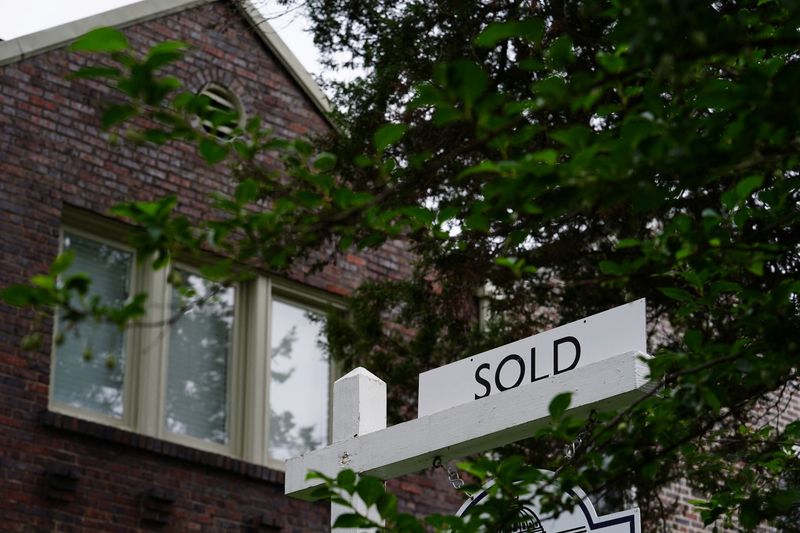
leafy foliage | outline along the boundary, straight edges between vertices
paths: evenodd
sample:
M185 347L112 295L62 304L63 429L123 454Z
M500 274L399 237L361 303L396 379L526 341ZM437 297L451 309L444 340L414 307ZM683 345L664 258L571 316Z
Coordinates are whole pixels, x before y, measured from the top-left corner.
M683 477L711 499L701 507L706 522L737 514L742 528L792 512L800 492L790 473L798 471L797 457L786 451L796 437L794 427L776 423L781 408L797 391L798 310L798 107L790 95L799 80L797 6L790 2L540 2L446 3L433 11L411 2L402 9L383 1L366 10L354 10L352 1L310 2L318 43L360 58L368 74L340 91L349 137L336 138L336 153L365 153L369 133L388 119L409 127L385 158L404 162L391 175L403 201L434 207L429 233L411 233L419 257L416 282L428 287L428 297L396 302L377 287L364 288L353 323L330 322L337 352L371 367L386 367L387 351L408 366L426 368L643 296L648 300L653 375L667 384L663 396L646 398L621 414L601 414L575 459L561 474L598 493L615 494L635 486L638 502L651 519L666 512L658 498L660 488ZM476 290L489 286L492 319L481 337L469 335L474 324L463 312ZM551 432L552 453L530 455L535 465L559 463L560 445L585 428L567 415ZM376 320L389 318L415 330L427 315L438 317L421 329L427 341L419 347L388 329L376 335ZM367 186L377 184L375 167L351 166L341 157L341 175L358 175Z
M115 211L143 227L134 244L163 266L174 253L213 250L229 258L218 278L246 276L246 270L231 267L257 260L277 270L314 252L378 246L402 236L416 256L413 279L364 285L352 299L352 318L332 315L327 326L331 354L349 364L362 364L389 379L399 416L412 416L417 372L640 297L648 298L652 377L666 383L661 395L648 395L619 413L597 413L590 425L569 415L566 396L550 403L554 426L536 436L535 446L516 446L533 465L558 469L558 482L607 496L634 489L648 520L665 514L659 490L684 477L708 499L696 502L706 523L736 518L743 529L765 521L784 527L797 515L800 425L779 422L782 407L797 391L800 280L798 275L800 103L795 94L800 81L800 4L781 0L524 2L520 1L407 3L308 0L318 43L331 52L346 51L367 70L363 77L338 87L342 130L321 144L276 138L254 119L227 145L209 137L191 123L206 104L159 70L181 56L182 45L165 43L137 58L121 38L107 32L85 37L76 48L108 53L108 61L76 74L108 80L127 99L104 113L103 124L135 142L189 141L209 164L228 164L240 182L234 195L216 198L218 215L195 227L172 211L177 199L122 205ZM25 287L5 288L3 298L17 305L47 306L70 301L54 272ZM366 480L361 495L391 514L395 504ZM585 434L571 462L562 458L561 445ZM329 483L351 493L363 483L347 477ZM488 306L488 320L481 330L475 317L481 304ZM527 476L519 461L499 462L518 476ZM280 157L279 172L264 165L263 154Z

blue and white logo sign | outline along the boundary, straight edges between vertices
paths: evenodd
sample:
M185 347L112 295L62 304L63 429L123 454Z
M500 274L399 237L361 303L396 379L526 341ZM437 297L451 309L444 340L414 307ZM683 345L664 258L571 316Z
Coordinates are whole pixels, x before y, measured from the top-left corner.
M641 533L641 522L639 509L635 508L602 516L598 516L592 503L581 489L575 488L566 492L564 496L575 504L571 510L562 512L557 517L541 515L535 492L522 498L518 505L517 520L513 525L497 533L588 533L592 532L605 533ZM455 515L461 516L479 506L487 499L489 487L493 485L493 481L485 485L483 490L470 497Z

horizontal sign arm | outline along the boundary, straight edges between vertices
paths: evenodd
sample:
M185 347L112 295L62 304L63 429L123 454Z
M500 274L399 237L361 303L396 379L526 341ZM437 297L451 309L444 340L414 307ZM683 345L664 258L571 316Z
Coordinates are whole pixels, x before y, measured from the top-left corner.
M285 493L297 498L311 499L310 492L322 483L317 479L305 480L308 471L317 471L334 478L340 470L346 468L383 479L388 479L425 469L430 466L437 455L447 460L485 451L529 437L549 421L548 405L551 399L561 392L573 392L570 414L583 417L593 409L613 409L624 407L651 390L655 386L648 381L648 369L643 352L624 353L574 370L565 375L559 375L425 416L410 421L345 440L286 461Z

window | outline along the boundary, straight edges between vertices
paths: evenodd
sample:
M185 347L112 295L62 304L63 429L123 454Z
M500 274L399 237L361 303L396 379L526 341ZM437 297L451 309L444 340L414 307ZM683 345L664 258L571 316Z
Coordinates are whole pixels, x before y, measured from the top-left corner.
M206 107L198 116L201 128L207 133L215 136L222 141L231 140L234 136L236 131L244 127L246 118L243 105L240 100L232 91L220 84L212 82L202 87L198 94L208 99Z
M328 443L331 365L320 341L327 299L308 290L263 277L230 288L211 282L187 265L174 265L170 275L167 269L152 271L146 261L139 264L132 249L75 229L62 231L62 248L75 251L75 260L67 274L82 272L92 277L91 295L106 303L122 302L135 292L149 293L146 318L122 331L111 325L84 322L73 328L59 316L55 328L64 341L55 347L52 366L50 408L56 411L261 464L280 467L284 459Z
M56 322L64 340L57 348L53 373L53 401L71 407L91 411L103 417L121 419L124 411L124 379L127 348L126 343L126 333L109 324L80 323L68 330L63 318L59 316ZM102 303L110 305L124 301L129 295L132 282L133 253L124 249L99 241L89 239L75 232L63 232L62 250L71 250L75 255L74 262L66 274L85 273L93 278L89 298L98 297Z
M321 315L311 310L275 298L272 302L271 325L272 338L269 397L270 414L268 444L269 458L275 460L284 460L318 447L328 442L328 411L330 388L330 365L326 354L320 345L321 327Z
M220 444L228 444L228 419L229 365L232 348L234 313L234 288L219 287L197 275L187 272L178 271L183 283L179 286L171 288L170 320L174 319L169 328L165 409L165 430L178 435L185 435Z

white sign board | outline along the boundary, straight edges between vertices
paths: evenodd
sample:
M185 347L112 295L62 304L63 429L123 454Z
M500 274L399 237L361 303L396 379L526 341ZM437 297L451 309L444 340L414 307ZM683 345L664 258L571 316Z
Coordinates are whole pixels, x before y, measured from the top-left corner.
M624 305L482 353L420 374L419 379L419 417L425 416L527 384L533 384L626 352L646 352L645 300L641 299Z
M566 492L563 496L575 506L570 510L560 513L557 517L544 515L539 511L540 507L534 493L522 498L518 504L518 520L507 528L502 530L502 533L510 532L547 533L588 533L592 532L611 533L641 533L641 522L639 509L635 508L599 517L591 502L582 490L575 488ZM468 511L472 513L480 511L480 506L487 497L487 490L495 481L491 481L479 492L469 498L455 515L464 516Z

